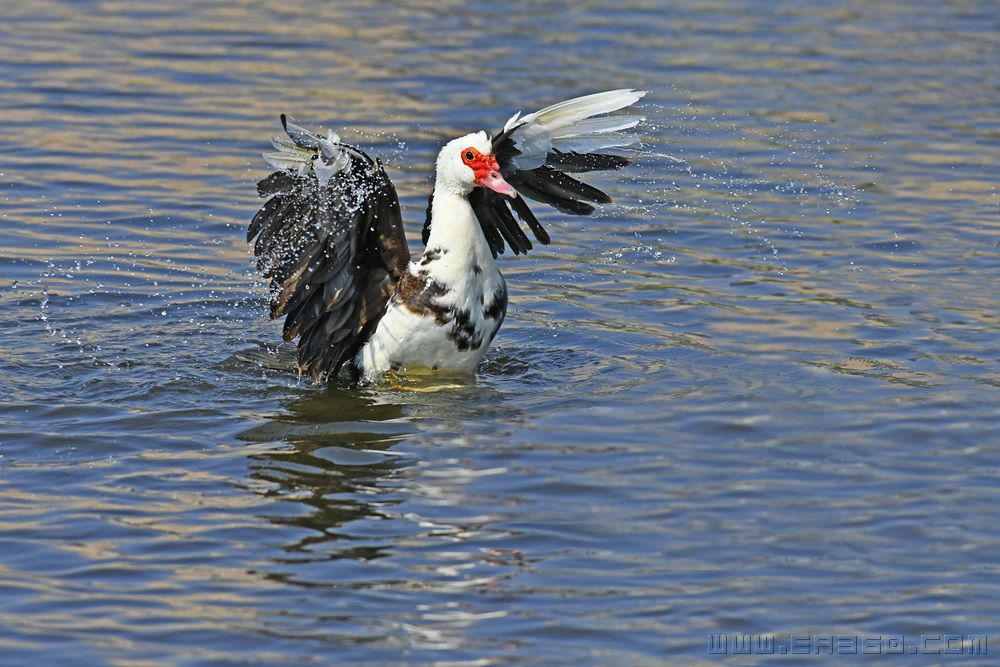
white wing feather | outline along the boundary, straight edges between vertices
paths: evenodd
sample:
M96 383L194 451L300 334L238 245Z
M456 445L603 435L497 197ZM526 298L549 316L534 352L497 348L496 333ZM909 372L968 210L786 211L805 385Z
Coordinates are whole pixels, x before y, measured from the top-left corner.
M277 152L263 153L264 160L275 169L296 171L300 177L313 170L321 184L325 184L333 176L349 166L350 159L340 142L340 136L328 128L326 136L321 136L288 120L286 124L288 136L272 136L271 141Z
M633 128L646 118L639 116L611 116L609 117L592 118L579 121L567 128L560 128L552 133L553 139L563 139L595 134L601 134Z
M586 152L630 145L638 140L634 134L617 134L618 131L635 127L643 118L635 116L592 118L634 105L647 92L628 89L621 89L584 96L561 102L522 117L519 112L505 123L505 131L515 127L511 137L520 154L512 160L517 169L529 170L543 165L550 150Z
M561 152L592 153L611 148L623 147L633 145L639 141L639 137L633 133L625 134L614 133L554 140L551 147Z

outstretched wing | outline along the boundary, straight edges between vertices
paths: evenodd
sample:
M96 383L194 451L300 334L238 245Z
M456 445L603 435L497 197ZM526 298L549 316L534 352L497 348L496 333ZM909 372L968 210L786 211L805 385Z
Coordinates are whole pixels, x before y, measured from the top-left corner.
M277 171L258 183L259 196L269 198L249 224L247 242L256 237L254 248L258 270L271 281L271 318L285 317L283 336L288 341L298 336L298 370L316 379L335 376L342 364L351 359L385 312L387 301L409 261L397 194L381 164L357 148L342 143L332 130L321 136L292 123L282 114L281 120L287 136L271 138L276 151L263 156Z
M507 121L503 130L492 138L493 152L499 162L503 176L521 195L513 200L485 188L474 189L470 200L494 255L504 250L504 241L517 254L527 252L533 246L513 214L527 225L541 244L549 244L549 236L532 212L524 198L548 204L565 213L576 215L589 215L595 211L593 204L610 203L612 199L607 194L569 175L577 173L619 169L632 163L628 158L600 151L632 145L638 141L638 136L627 132L643 120L640 116L606 115L634 104L645 95L645 91L623 89L594 94L565 101L524 116L516 114Z

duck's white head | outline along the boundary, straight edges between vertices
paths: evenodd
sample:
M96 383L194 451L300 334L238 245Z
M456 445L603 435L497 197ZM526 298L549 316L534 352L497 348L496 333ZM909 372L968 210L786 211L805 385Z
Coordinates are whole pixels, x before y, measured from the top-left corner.
M512 197L518 196L515 189L502 177L497 159L492 153L492 144L488 135L481 131L454 140L445 145L438 155L436 167L437 172L435 188L449 191L464 196L469 194L476 187L485 187L499 193Z

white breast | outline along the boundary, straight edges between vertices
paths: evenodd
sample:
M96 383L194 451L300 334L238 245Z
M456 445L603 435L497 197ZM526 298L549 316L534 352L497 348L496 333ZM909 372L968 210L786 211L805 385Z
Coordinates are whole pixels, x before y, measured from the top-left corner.
M356 355L355 364L365 381L372 381L388 370L443 370L468 374L473 373L500 327L505 315L507 298L505 280L491 261L490 266L454 285L440 287L446 292L430 299L429 307L420 313L398 295L393 298L373 334ZM415 261L410 267L411 276L433 280L433 274Z

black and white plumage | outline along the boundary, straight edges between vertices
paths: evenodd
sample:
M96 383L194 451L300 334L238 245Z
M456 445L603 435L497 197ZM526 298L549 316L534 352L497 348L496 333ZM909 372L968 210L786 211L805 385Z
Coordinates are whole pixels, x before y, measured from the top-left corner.
M426 250L412 262L406 242L397 194L382 165L355 147L342 143L336 133L316 134L281 117L286 136L272 139L276 151L264 157L277 170L258 184L259 195L268 199L250 223L246 240L253 241L260 272L272 282L271 318L285 316L284 339L298 338L298 370L316 380L345 374L355 380L372 381L392 369L425 369L472 373L505 319L508 289L494 259L508 247L515 255L527 252L533 245L518 220L526 224L538 242L548 245L550 238L524 199L546 203L567 214L588 215L609 196L569 174L618 169L631 163L628 158L601 151L633 144L638 138L625 132L643 120L636 116L607 115L636 103L645 93L625 88L568 100L528 115L515 114L494 137L480 131L447 143L437 157L435 186L429 201L422 237Z

